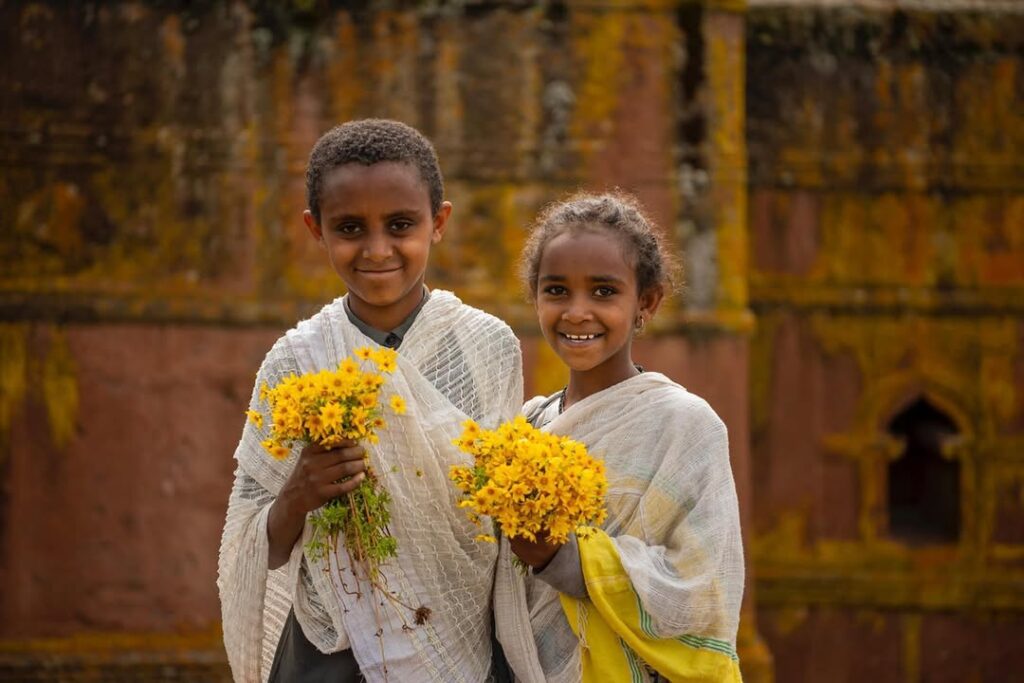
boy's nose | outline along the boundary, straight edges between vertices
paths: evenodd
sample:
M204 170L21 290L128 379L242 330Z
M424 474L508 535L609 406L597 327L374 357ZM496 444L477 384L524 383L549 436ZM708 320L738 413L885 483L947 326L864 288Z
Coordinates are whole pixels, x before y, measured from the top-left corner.
M382 261L388 259L392 254L392 246L390 240L384 235L373 235L371 234L364 243L363 254L364 258L375 261Z

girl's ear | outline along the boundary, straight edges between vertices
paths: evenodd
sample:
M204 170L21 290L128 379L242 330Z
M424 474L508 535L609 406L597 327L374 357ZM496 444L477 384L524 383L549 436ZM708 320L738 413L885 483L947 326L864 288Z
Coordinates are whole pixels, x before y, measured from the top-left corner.
M664 288L660 283L649 287L640 294L639 299L639 313L648 321L652 318L657 311L664 297Z
M322 242L323 240L322 228L308 209L303 212L303 220L312 237L318 242Z
M445 232L448 220L452 211L452 204L444 200L433 218L433 226L431 242L435 244L441 240Z

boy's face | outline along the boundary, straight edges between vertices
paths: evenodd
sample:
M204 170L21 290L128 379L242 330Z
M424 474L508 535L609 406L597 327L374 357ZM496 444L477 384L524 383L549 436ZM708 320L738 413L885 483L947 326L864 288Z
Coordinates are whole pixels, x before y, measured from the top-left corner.
M320 203L321 220L318 224L309 210L304 213L304 220L313 237L323 244L333 267L348 288L350 305L357 316L375 328L388 330L398 326L420 301L426 267L431 246L442 238L451 209L450 203L444 202L436 215L432 214L427 187L414 165L398 162L381 162L372 165L348 164L334 168L324 177Z

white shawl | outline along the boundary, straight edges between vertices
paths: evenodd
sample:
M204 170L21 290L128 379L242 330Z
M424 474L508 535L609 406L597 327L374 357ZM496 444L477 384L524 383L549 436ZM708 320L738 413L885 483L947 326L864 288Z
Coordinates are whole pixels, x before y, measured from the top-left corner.
M659 373L645 372L586 398L557 415L557 401L550 402L538 424L552 418L543 429L584 442L592 455L604 459L609 477L608 518L602 528L611 536L627 575L650 621L645 625L653 637L687 639L734 651L744 580L744 566L737 501L729 459L726 428L707 403ZM513 564L506 540L502 545L495 588L496 634L518 679L525 681L580 681L579 641L569 627L555 590L537 579L522 576ZM546 399L538 396L523 407L526 415L536 412Z
M456 492L448 478L449 466L468 460L451 442L468 416L492 427L516 414L522 399L521 359L518 341L504 322L462 303L452 293L434 290L410 328L400 348L397 371L388 377L384 391L405 397L408 407L405 416L387 415L388 427L380 433L380 445L368 447L372 464L393 499L391 532L398 542L398 556L382 568L388 586L413 608L423 604L433 611L426 624L407 630L392 609L371 599L367 586L361 586L364 596L359 600L341 590L335 565L304 558L303 548L311 532L309 521L287 564L279 570L268 571L267 513L294 466L299 448L284 463L270 459L260 445L270 427L266 407L258 402L259 387L265 382L273 386L287 375L333 367L356 347L375 344L349 321L340 298L281 337L268 354L258 374L250 408L265 413L263 430L247 422L235 454L238 466L222 538L218 574L226 651L236 681L250 683L266 680L289 607L293 607L305 635L324 653L351 647L366 681L396 680L484 681L490 669L490 602L496 549L473 540L479 531L456 506Z

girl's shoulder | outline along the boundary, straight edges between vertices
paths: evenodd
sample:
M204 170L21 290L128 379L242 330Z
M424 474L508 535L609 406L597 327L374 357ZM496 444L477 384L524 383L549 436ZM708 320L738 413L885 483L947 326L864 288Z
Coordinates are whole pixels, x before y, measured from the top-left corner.
M707 400L665 377L666 382L655 387L644 395L643 399L639 401L640 409L647 411L651 416L663 421L667 427L688 430L726 430L725 424Z
M558 401L561 395L560 391L548 396L539 395L527 400L522 407L521 412L532 425L536 427L541 427L552 419L557 413L557 407Z

